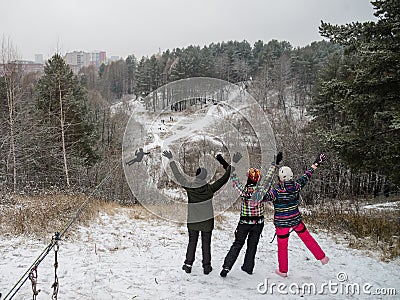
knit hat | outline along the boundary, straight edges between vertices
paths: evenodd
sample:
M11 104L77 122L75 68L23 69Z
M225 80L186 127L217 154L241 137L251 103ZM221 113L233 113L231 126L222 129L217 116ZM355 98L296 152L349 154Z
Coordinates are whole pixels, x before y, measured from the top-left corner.
M205 180L207 176L207 170L205 168L199 167L196 171L196 177L202 180Z
M251 182L257 183L259 181L260 177L260 170L256 168L250 168L248 171L248 180L253 181Z
M287 166L283 166L279 169L278 173L279 179L281 182L289 181L293 180L293 174L292 170L288 167Z

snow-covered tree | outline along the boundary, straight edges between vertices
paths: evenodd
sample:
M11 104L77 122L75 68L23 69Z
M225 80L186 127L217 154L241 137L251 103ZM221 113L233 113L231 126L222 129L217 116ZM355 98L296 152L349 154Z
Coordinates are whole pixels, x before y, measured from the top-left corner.
M344 52L342 56L335 56L324 72L314 98L313 109L315 120L326 132L326 142L337 150L340 156L353 168L371 172L377 172L389 176L394 183L400 184L400 117L400 101L399 97L400 83L400 2L395 0L380 0L371 2L376 11L374 15L379 19L375 22L355 22L345 25L333 25L322 22L320 28L321 35L344 47Z
M50 168L57 174L61 175L58 170L63 170L63 177L67 186L70 187L70 165L71 161L78 160L78 164L81 163L90 166L96 161L97 155L94 149L94 126L88 122L88 116L87 97L85 89L81 86L77 78L70 68L59 54L55 54L46 64L44 70L44 74L39 80L36 87L38 108L41 113L42 125L45 133L44 140L47 142L42 145L44 151L48 153L47 159L44 159Z

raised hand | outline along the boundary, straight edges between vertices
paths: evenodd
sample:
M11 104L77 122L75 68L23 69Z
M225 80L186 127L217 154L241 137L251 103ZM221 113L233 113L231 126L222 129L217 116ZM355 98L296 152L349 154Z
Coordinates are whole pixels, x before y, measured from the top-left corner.
M242 154L238 152L237 152L233 155L232 160L234 163L238 163L242 157Z
M324 153L320 153L322 154L319 154L314 162L314 165L318 167L321 164L326 160L326 155Z
M170 150L166 150L164 151L163 151L162 155L167 158L170 159L172 159L173 156L171 151Z
M275 163L277 165L279 165L283 158L283 156L282 152L278 152L277 156L276 154Z

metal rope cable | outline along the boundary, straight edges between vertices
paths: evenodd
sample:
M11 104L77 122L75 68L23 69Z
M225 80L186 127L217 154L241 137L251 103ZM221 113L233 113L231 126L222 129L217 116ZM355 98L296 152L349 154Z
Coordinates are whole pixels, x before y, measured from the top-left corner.
M52 284L53 292L52 296L52 300L57 300L58 295L59 285L57 273L58 263L58 249L59 251L58 239L57 239L54 248L55 254L55 258L54 269L55 267L54 274L54 283ZM58 237L56 232L56 238L59 238Z
M56 244L58 240L62 237L71 226L75 222L86 207L93 196L106 181L110 178L112 174L119 165L117 163L113 169L109 171L109 172L103 179L95 188L74 214L73 218L68 222L66 224L60 232L60 233L56 232L51 241L33 263L21 277L18 281L12 288L5 296L3 300L11 300L21 288L29 278L28 274L33 270L31 269L38 267L40 264Z

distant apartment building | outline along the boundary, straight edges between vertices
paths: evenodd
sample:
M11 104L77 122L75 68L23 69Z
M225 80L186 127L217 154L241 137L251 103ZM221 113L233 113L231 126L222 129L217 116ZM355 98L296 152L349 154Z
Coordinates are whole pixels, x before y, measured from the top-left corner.
M74 73L77 74L82 67L87 67L93 65L98 68L104 63L105 65L109 62L106 56L106 51L94 51L89 53L82 51L74 51L72 52L66 53L64 58L67 65L69 65ZM35 54L35 61L19 60L13 61L7 64L0 64L0 74L8 71L15 70L25 73L30 73L34 72L43 73L44 71L44 59L43 54Z
M78 73L81 68L83 67L87 67L91 65L95 65L96 67L100 67L102 63L106 63L106 52L104 51L94 51L90 53L81 51L76 51L72 52L66 53L65 58L66 63L70 66L74 73Z
M117 61L121 59L119 56L111 56L109 60L110 62L114 62Z
M44 65L42 64L31 61L23 60L15 60L17 61L13 61L6 64L0 64L0 74L8 72L13 72L17 71L18 72L27 74L28 73L43 73L44 71Z
M74 73L78 73L81 68L89 66L91 61L91 55L92 54L81 51L76 51L72 52L66 53L65 58L66 63L70 66Z
M43 54L35 54L35 63L40 64L44 64Z
M91 53L92 56L91 61L96 67L100 67L103 63L106 63L106 52L104 51L95 51Z

